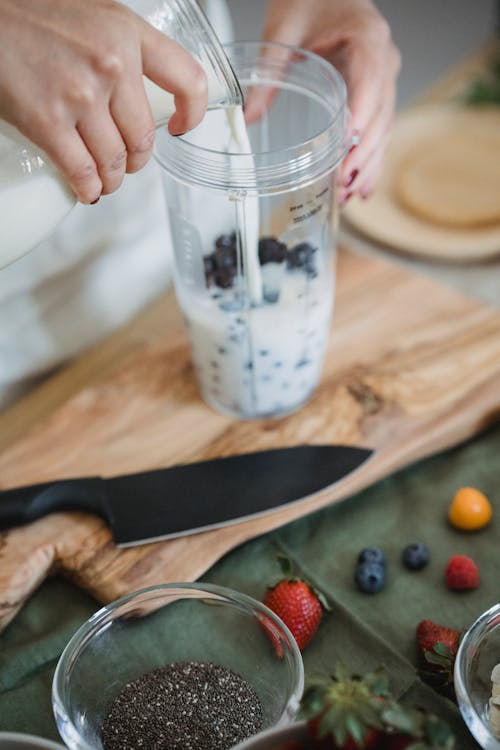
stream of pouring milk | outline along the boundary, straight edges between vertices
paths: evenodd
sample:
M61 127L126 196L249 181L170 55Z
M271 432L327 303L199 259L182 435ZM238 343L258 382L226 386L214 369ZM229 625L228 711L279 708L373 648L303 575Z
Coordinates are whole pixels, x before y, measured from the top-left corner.
M259 225L259 212L258 197L246 195L243 199L237 199L236 206L238 221L238 229L240 233L243 259L250 300L253 305L259 305L262 301L262 279L258 253ZM242 106L227 108L225 111L231 134L229 153L243 154L238 160L239 165L248 169L252 174L256 171Z

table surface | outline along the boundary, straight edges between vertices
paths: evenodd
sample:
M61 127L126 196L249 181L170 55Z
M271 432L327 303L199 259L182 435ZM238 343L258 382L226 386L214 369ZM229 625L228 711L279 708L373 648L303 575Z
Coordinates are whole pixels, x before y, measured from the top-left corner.
M277 575L275 556L277 547L294 558L301 571L327 592L334 605L335 615L328 618L317 640L304 655L306 672L324 668L334 649L336 658L348 658L357 670L382 662L396 680L398 693L408 700L436 708L461 730L457 711L449 701L437 697L414 676L413 634L416 621L428 616L458 628L466 627L478 614L497 600L496 588L487 585L498 578L495 555L498 524L481 536L459 537L443 523L443 508L454 487L464 484L481 485L485 491L498 494L496 462L500 445L500 431L496 429L468 444L392 476L336 508L330 508L256 540L232 552L204 577L261 598L263 582ZM13 624L0 637L0 730L29 731L49 737L57 737L50 709L50 681L57 656L74 629L97 608L94 601L65 582L56 579L45 584ZM165 335L182 322L172 291L152 303L129 324L40 384L36 389L0 415L0 452L72 395L110 371L145 341ZM363 253L381 254L493 303L500 304L500 261L467 268L445 267L406 259L374 246L344 229L341 236L351 248ZM385 545L392 561L391 584L381 606L374 607L371 597L363 597L353 590L351 576L352 560L357 548L374 543ZM441 571L446 555L460 551L480 558L486 584L463 599L443 589ZM436 543L436 562L422 577L410 579L397 563L401 543L419 537ZM484 50L452 70L417 103L439 101L453 95L467 77L479 70L488 50ZM461 747L477 747L466 733L461 738ZM26 716L25 705L33 707L34 716Z

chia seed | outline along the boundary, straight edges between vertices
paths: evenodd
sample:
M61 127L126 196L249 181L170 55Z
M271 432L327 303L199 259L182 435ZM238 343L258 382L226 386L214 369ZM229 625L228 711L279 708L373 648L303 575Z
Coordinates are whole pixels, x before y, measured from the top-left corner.
M254 690L241 676L229 669L213 663L181 662L171 664L144 674L136 680L126 684L110 704L102 729L102 739L105 750L227 750L263 728L263 715L262 706Z

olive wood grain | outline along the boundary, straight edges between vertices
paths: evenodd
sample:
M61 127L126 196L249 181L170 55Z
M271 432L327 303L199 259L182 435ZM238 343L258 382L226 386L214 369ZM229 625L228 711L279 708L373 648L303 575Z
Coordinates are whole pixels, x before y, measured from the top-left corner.
M46 575L61 573L103 603L144 586L160 582L194 580L234 546L349 495L410 462L460 442L500 418L500 312L384 261L359 256L343 251L339 258L337 303L322 381L310 402L298 412L283 419L268 421L236 421L213 412L199 397L183 330L172 326L165 334L156 320L157 334L115 349L114 366L109 362L84 386L81 381L89 357L77 368L68 368L75 384L73 393L61 374L56 377L67 398L37 421L24 437L17 438L0 456L0 488L68 477L99 474L106 476L268 448L305 443L345 443L377 448L374 458L334 488L260 518L192 536L125 549L116 548L103 521L87 514L59 513L0 535L0 627L5 627ZM8 412L0 420L0 433L11 417ZM36 393L28 397L36 414Z

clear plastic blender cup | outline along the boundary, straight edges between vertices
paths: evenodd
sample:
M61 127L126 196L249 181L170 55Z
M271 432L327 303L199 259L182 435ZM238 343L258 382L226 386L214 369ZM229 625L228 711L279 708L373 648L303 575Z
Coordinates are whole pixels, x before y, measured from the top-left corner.
M299 408L309 397L319 382L328 339L334 295L334 265L338 211L335 193L335 172L348 148L346 141L346 87L339 73L323 59L306 51L259 43L233 43L225 48L244 93L263 94L268 104L249 128L246 142L242 111L210 112L200 127L180 139L159 132L156 143L156 157L161 166L174 248L174 283L192 348L192 356L202 394L207 403L223 413L242 418L278 417Z

